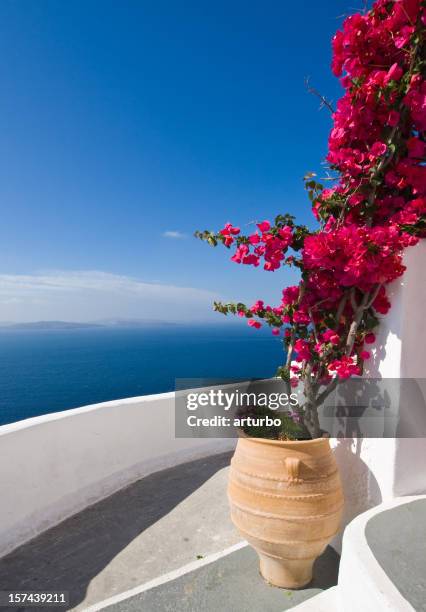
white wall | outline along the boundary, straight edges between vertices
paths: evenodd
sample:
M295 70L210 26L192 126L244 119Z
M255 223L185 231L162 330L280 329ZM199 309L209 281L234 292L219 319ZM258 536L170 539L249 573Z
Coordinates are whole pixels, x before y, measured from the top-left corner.
M393 307L386 316L382 316L376 344L373 350L373 358L369 364L368 374L372 377L395 378L405 377L420 378L426 378L426 239L420 241L415 247L407 248L404 260L407 269L402 278L394 282L389 288L388 292Z
M174 435L174 392L99 404L38 417L0 427L0 556L60 521L145 475L189 460L233 448L236 440L176 439Z
M407 249L404 263L408 267L403 277L392 285L389 292L392 307L388 314L382 317L376 344L373 350L373 356L367 372L367 377L396 379L407 378L417 378L419 394L415 395L411 386L396 382L395 394L399 396L392 399L399 404L399 422L395 432L398 437L361 439L351 438L334 440L335 455L341 472L345 496L344 527L359 514L380 503L399 496L426 492L426 276L426 239L414 247ZM335 549L340 549L341 536L334 540ZM383 429L388 425L383 422Z

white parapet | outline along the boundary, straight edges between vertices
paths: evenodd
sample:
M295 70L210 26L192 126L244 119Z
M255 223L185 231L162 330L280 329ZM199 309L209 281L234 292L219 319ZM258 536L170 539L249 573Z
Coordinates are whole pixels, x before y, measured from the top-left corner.
M235 440L175 438L175 419L174 392L103 403L32 418L0 427L0 556L87 506L94 503L147 474L187 461L234 448Z

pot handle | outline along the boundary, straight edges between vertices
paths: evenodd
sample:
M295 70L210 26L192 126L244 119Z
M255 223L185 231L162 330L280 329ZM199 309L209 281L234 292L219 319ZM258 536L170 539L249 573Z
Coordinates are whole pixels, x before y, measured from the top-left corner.
M284 462L287 474L287 479L290 484L295 484L301 482L299 478L300 459L295 457L287 457Z

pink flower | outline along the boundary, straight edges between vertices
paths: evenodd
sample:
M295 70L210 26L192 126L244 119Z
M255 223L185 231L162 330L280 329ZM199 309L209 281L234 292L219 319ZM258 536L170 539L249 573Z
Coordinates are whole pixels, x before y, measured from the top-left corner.
M258 244L260 241L260 237L258 233L257 232L249 236L249 242L254 245L254 244Z
M366 197L361 193L355 193L349 197L348 201L351 206L355 206L361 203L361 202L365 201Z
M243 258L247 255L249 251L249 247L245 244L241 244L241 245L237 247L235 254L231 257L231 260L237 263L242 263Z
M273 271L277 270L280 266L278 262L276 261L269 261L264 264L264 269L267 271Z
M296 361L300 361L309 360L311 357L311 352L309 347L309 343L306 341L301 339L297 339L294 345L294 350L295 350L297 354Z
M325 346L325 345L319 342L315 344L314 349L318 354L322 354L324 350Z
M374 143L370 149L370 153L375 157L381 156L385 154L387 150L387 147L385 143L378 141Z
M366 334L365 338L365 342L368 344L372 344L375 342L376 338L375 334L371 332L370 332Z
M276 336L280 335L280 328L275 327L275 328L272 329L272 334Z
M282 303L285 305L289 305L294 303L297 301L299 294L299 287L297 286L290 286L283 290L283 296Z
M330 329L327 329L323 334L323 338L325 342L329 342L334 345L335 345L339 344L340 340L340 338L338 334L334 331Z
M240 228L236 227L233 227L231 223L227 223L224 228L220 231L221 234L225 236L230 235L228 234L236 235L240 233Z
M395 46L399 49L400 49L407 45L413 33L415 28L411 26L406 26L402 27L398 34L394 36L394 40Z
M322 200L326 200L330 198L335 194L336 190L335 188L324 188L321 194L321 198Z
M420 214L425 214L426 212L426 197L422 197L424 198L417 198L411 201L410 203L410 207Z
M307 324L306 325L310 323L310 317L306 312L300 311L296 311L293 316L293 319L295 323L303 324Z
M361 370L358 365L355 364L353 357L344 356L340 359L336 359L329 365L328 370L331 372L336 372L337 376L341 379L347 379L353 375L357 375L361 374Z
M256 255L254 254L250 254L242 258L242 263L246 265L253 265L256 267L258 266L260 262L260 258Z
M400 66L396 63L394 63L388 71L386 75L384 80L384 84L386 85L391 81L399 81L399 80L402 76L404 72Z
M389 301L386 295L386 291L384 287L382 287L372 305L377 312L381 314L387 314L391 306Z
M258 224L257 225L257 226L262 233L269 231L271 227L271 225L269 221L266 220Z
M288 244L290 244L292 237L292 228L288 226L283 227L285 228L280 228L278 232L279 235L282 240Z
M370 353L367 351L361 351L360 355L361 359L366 360L368 360L370 357Z
M253 319L249 319L248 321L248 325L253 328L258 329L262 326L261 323Z
M412 77L410 84L409 90L404 99L404 103L410 110L413 121L417 130L421 131L426 130L426 83L422 77L418 74Z
M419 215L412 211L406 209L400 211L391 217L392 223L396 223L400 225L412 225L416 224L419 219Z
M250 312L251 312L254 314L264 309L264 302L261 300L257 300L254 305L250 308Z

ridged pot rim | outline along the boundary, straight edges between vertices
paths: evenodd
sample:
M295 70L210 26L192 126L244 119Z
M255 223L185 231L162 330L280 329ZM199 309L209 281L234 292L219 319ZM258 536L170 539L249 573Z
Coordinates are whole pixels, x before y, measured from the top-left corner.
M251 437L246 434L242 432L239 435L239 437L245 440L251 441L258 444L263 444L279 446L287 447L290 446L298 447L302 445L306 446L323 444L325 442L329 443L330 437L325 437L317 438L306 440L276 440L272 439L264 438Z

